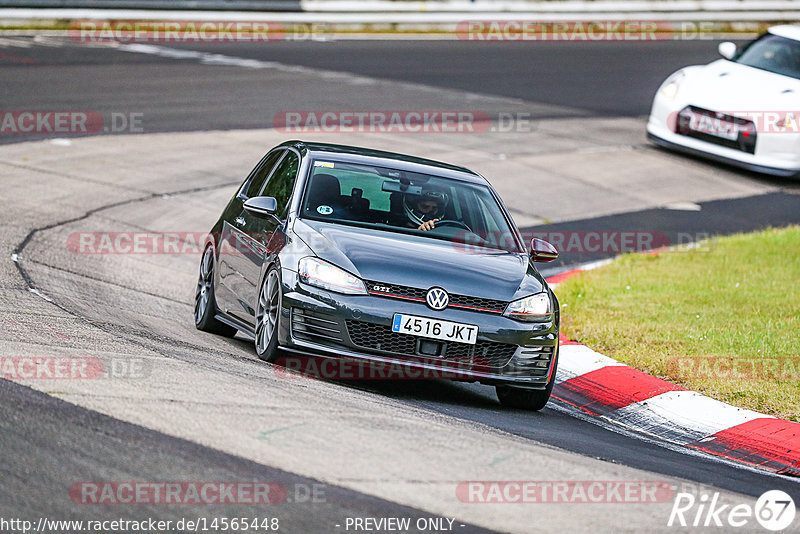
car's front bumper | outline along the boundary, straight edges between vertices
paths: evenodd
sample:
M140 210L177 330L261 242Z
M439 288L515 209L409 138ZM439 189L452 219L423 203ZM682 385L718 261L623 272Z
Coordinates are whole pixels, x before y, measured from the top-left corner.
M665 148L691 154L715 161L757 172L776 176L791 177L800 174L800 133L792 132L771 132L757 131L757 140L754 153L751 153L677 133L675 123L678 113L692 102L673 100L657 95L654 100L647 126L647 136L654 143Z
M279 339L282 349L301 354L355 359L405 370L403 376L409 378L445 378L494 384L504 384L543 390L550 381L558 354L558 333L557 314L553 314L553 320L545 323L523 323L501 315L449 308L439 312L431 311L425 304L368 295L342 295L298 283L296 273L282 269L283 292ZM420 337L391 332L394 313L408 314L479 326L478 341L475 345L446 342L442 356L427 356L418 351Z

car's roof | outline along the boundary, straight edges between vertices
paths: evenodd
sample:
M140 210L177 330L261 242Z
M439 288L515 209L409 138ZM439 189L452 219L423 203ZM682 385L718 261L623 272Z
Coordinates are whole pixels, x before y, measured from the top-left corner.
M769 33L793 40L800 41L800 26L796 25L779 25L768 28Z
M426 173L455 178L477 183L488 183L482 176L467 168L424 158L391 152L353 146L295 140L285 142L281 146L292 146L302 151L304 149L311 153L311 157L334 157L339 161L343 161L388 167L403 170Z

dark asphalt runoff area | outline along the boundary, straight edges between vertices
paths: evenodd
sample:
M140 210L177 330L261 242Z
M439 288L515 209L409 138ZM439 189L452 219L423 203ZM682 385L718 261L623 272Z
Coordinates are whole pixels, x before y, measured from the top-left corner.
M571 108L564 116L638 116L647 114L656 88L672 72L687 64L706 63L718 57L714 41L636 42L601 42L475 43L470 41L288 41L255 45L247 43L190 44L165 44L171 49L192 50L239 58L268 61L465 91ZM123 52L107 47L92 47L61 38L29 39L20 37L13 40L32 45L0 48L0 104L4 110L95 110L107 118L112 114L140 114L147 132L211 130L272 127L274 115L291 109L403 109L404 102L395 102L390 95L377 95L371 101L353 101L344 86L340 92L318 94L313 86L282 83L272 71L219 65L213 70L195 60ZM46 138L47 134L0 135L0 143ZM532 118L547 118L551 113L531 108Z
M583 264L609 258L624 252L646 252L663 246L686 245L711 237L741 232L755 231L771 227L780 227L792 224L800 224L800 191L788 190L741 198L717 200L699 203L700 210L690 211L659 208L538 226L520 229L526 237L538 236L555 243L560 241L559 258L550 264L541 266L541 272L546 276ZM618 252L612 249L595 252L586 252L585 237L591 231L607 237L623 233L634 237L627 249L620 248ZM636 247L635 238L642 235L651 246Z
M703 40L662 43L493 43L484 47L468 42L430 41L368 41L286 42L257 46L241 44L183 45L179 48L350 73L570 107L575 116L639 116L647 114L654 90L669 73L688 64L708 62L716 58L716 42ZM0 471L0 516L40 516L44 508L62 517L131 515L130 508L72 506L63 496L74 480L175 479L237 480L248 479L277 481L291 487L319 483L89 411L0 379L0 446L5 458ZM0 109L89 109L104 112L144 113L148 132L270 127L273 114L286 109L307 109L314 87L261 88L267 71L220 66L212 78L208 67L194 62L69 44L62 46L0 47ZM769 489L782 489L800 498L796 481L742 469L704 457L687 455L589 423L552 407L534 415L500 408L490 388L452 383L385 382L343 385L367 390L422 409L476 422L525 438L592 457L756 496ZM792 183L765 179L788 190L750 198L702 203L702 211L651 210L524 229L530 231L637 230L662 231L676 241L681 235L722 234L799 222L798 198ZM298 508L289 503L258 511L280 517L295 532L322 532L347 515L420 517L428 514L345 489L325 486L326 502ZM136 508L135 517L211 516L226 512L259 515L248 509L224 510L189 506L175 510ZM329 95L321 106L352 110L357 105L344 93ZM563 255L559 268L604 257L590 254ZM44 137L34 136L0 136L0 144ZM480 532L467 525L459 532Z
M438 87L513 98L580 109L580 115L635 116L647 114L656 89L669 74L687 65L707 63L718 58L717 41L699 40L664 42L560 41L526 42L397 41L279 42L269 46L256 47L238 44L202 45L183 45L193 49L330 70L349 72L379 78L420 83Z

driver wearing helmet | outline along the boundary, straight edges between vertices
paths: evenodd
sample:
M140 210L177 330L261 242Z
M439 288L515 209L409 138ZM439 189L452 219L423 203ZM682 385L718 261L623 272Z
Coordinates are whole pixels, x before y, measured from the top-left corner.
M423 231L427 231L431 230L435 227L435 223L441 220L444 215L448 199L448 195L442 191L431 189L425 189L418 195L406 194L404 197L403 206L405 213L408 218L408 226Z

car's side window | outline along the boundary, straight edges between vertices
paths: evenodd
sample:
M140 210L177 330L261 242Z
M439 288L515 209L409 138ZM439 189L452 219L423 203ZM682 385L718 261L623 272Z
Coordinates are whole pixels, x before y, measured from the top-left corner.
M283 154L285 150L276 150L267 156L253 173L249 181L243 187L243 191L239 193L246 198L251 198L258 195L263 187L273 168Z
M293 151L287 151L286 155L281 161L264 189L260 192L260 196L266 196L273 197L277 200L278 212L276 215L281 219L285 219L288 212L289 202L299 167L299 157Z

